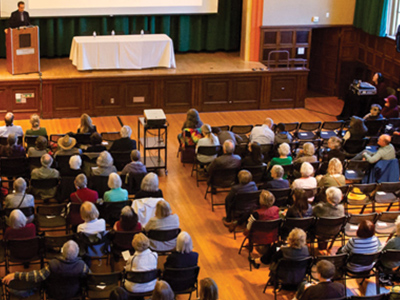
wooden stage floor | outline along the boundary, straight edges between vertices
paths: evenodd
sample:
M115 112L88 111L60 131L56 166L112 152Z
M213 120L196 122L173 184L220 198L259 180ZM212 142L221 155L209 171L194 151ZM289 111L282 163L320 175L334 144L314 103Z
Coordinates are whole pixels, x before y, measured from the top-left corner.
M244 236L240 233L235 241L233 237L223 225L221 219L225 215L223 206L215 207L215 212L211 212L210 197L204 199L206 184L201 182L198 188L194 178L190 176L191 165L183 166L176 156L178 146L176 138L185 119L185 114L167 114L168 126L168 176L161 172L160 177L160 187L163 191L165 199L171 204L173 212L179 215L181 229L189 232L193 239L195 251L199 252L199 264L201 268L199 278L212 277L218 284L221 299L225 300L264 299L274 299L271 288L267 289L266 295L261 292L268 278L268 266L263 266L258 270L249 271L246 249L239 255L238 250ZM275 122L332 121L341 110L343 102L335 98L328 97L324 98L307 98L305 109L260 110L211 113L201 113L201 120L212 125L252 124L261 123L267 117L271 117ZM49 133L63 133L76 130L79 122L78 118L62 119L43 120L42 125L47 128ZM117 131L121 128L116 116L93 118L93 122L97 127L99 132L110 131ZM122 122L133 129L133 138L137 138L137 116L121 116ZM355 294L365 294L366 283L360 290L357 283L353 280L347 284ZM96 272L109 272L109 266L100 266L95 265L91 268ZM293 293L287 292L281 292L279 298L288 300L293 298ZM16 120L15 123L22 126L25 131L29 126L28 120ZM223 202L226 194L216 194L216 202ZM187 299L187 296L179 296L178 299ZM317 114L314 110L322 112ZM120 263L121 269L124 264Z
M237 52L218 52L214 53L196 53L176 54L176 69L159 68L155 68L139 70L105 70L83 71L78 71L69 58L53 58L51 59L41 58L41 67L42 79L79 78L106 77L142 76L167 75L181 75L204 74L209 74L247 72L253 72L252 68L265 68L264 65L258 62L246 62L242 60ZM0 77L3 80L30 80L40 78L38 73L29 74L12 75L6 70L6 59L0 59Z

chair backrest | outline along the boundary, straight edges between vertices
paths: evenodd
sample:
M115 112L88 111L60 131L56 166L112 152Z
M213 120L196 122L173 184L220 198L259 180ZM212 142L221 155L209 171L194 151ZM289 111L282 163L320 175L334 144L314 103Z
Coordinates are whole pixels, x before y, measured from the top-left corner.
M197 149L197 154L205 155L208 156L212 156L217 155L221 150L221 146L219 145L215 145L217 146L199 146Z
M347 221L347 223L359 225L362 221L370 221L374 224L378 217L378 215L375 211L374 213L362 214L354 214L350 215Z
M353 188L359 188L361 192L370 196L372 196L373 192L376 190L377 186L377 184L375 183L371 183L367 184L353 184Z
M232 213L233 220L240 216L246 213L250 213L257 209L259 206L259 197L261 193L261 191L254 191L256 192L238 193L236 194L234 200L234 207Z
M350 170L362 172L366 172L369 169L370 165L368 161L356 160L349 160L345 161L345 170Z
M77 144L81 145L82 144L86 145L91 144L90 138L91 134L91 133L77 133L75 136L77 143Z
M176 238L178 238L177 237L181 231L180 227L176 229L164 230L149 230L146 234L148 237L149 238L153 240L163 242L172 240Z
M400 215L400 212L398 211L384 211L386 212L381 212L378 218L378 220L383 222L394 223L399 215Z
M367 120L365 121L365 125L368 129L367 136L373 136L371 137L379 136L383 129L386 124L386 120L384 119L382 120Z
M200 267L196 266L188 268L164 268L162 279L168 282L174 292L177 293L188 290L192 290L196 288Z
M21 208L17 208L27 217L28 217L32 216L35 212L35 208L33 207L19 207ZM5 208L2 212L3 215L8 217L15 208Z
M69 170L70 168L69 161L72 155L57 155L55 158L56 166L57 164L57 169L61 171L61 173L63 173L62 171L65 170Z
M305 131L318 131L321 126L321 122L301 122L298 128L299 132L300 130Z
M219 126L212 126L211 128L213 133L216 133L217 132L217 128L221 131L229 131L229 127L230 129L229 125L223 125Z
M89 188L97 191L98 193L99 198L103 198L104 197L104 193L109 190L108 183L108 176L90 176L89 178L89 182L88 186Z
M276 220L257 220L253 222L250 231L248 238L249 238L250 243L257 242L258 239L261 235L266 236L264 235L269 234L273 233L274 235L273 237L271 236L270 242L278 241L279 238L278 233L279 228L282 222L281 218Z
M281 237L282 239L286 239L291 231L295 228L297 228L301 229L305 232L308 233L314 224L315 222L315 217L306 217L302 218L286 218L283 222L280 232Z
M26 145L25 149L29 149L29 147L34 147L35 145L36 139L40 136L36 135L28 135L24 136L24 141ZM48 136L43 136L47 139L45 140L48 140Z
M385 261L385 263L391 262L398 263L400 260L400 250L391 249L389 250L385 250L382 252L379 260L381 261Z
M233 125L230 127L230 131L236 134L246 134L250 133L253 128L253 125Z
M160 273L160 269L153 269L155 270L145 271L130 271L125 273L124 275L124 279L126 279L131 282L138 283L146 283L154 280L158 278Z
M148 174L146 173L130 173L127 175L121 175L121 178L123 185L122 187L126 189L130 195L135 194L140 190L142 179Z
M67 222L69 226L76 226L84 222L80 215L80 211L81 203L69 203L67 219Z
M14 262L27 262L42 259L42 255L41 238L39 237L33 237L35 238L28 239L8 240L7 243L8 256L8 260Z
M7 137L0 137L0 145L4 145L4 146L8 145ZM23 143L23 136L18 136L18 142L16 142L20 145L24 144Z
M308 257L301 260L279 259L277 267L275 274L275 279L279 281L283 284L290 285L296 285L302 282L306 276L308 272L312 262L312 257Z
M67 234L69 235L55 236L49 236L45 235L44 238L44 244L45 256L48 260L49 259L53 258L61 254L61 249L64 244L65 243L70 240L74 240L75 238L74 234Z
M247 166L242 169L249 171L252 175L252 180L256 183L261 183L263 182L263 178L265 174L266 170L266 165L264 164L265 165L255 166Z
M376 253L362 254L358 253L354 253L350 254L348 259L348 263L350 263L361 266L372 266L371 269L372 269L374 263L376 263L379 258L380 254L380 252L374 252Z
M28 157L27 160L28 160L28 164L31 169L36 168L40 168L42 166L41 161L41 157Z
M13 158L9 158L4 157L0 158L0 171L2 176L5 177L27 177L28 173L28 167L27 160L25 157Z
M290 197L292 193L292 189L288 188L284 189L270 189L269 191L273 194L275 198L275 202L274 205L280 207L286 207L288 206L290 201Z
M103 132L102 131L101 136L104 141L114 141L121 138L120 132Z
M318 217L315 224L314 229L314 231L315 235L320 236L331 238L336 237L341 231L347 220L345 216L341 217Z
M299 126L299 123L297 122L294 122L290 123L284 123L285 127L285 130L290 133L292 133L296 132Z
M119 220L121 214L121 210L126 206L130 206L132 201L126 200L122 201L110 202L104 202L100 205L101 204L96 204L97 207L101 218L105 220L107 224L113 226L115 222Z
M128 250L132 250L134 253L134 249L131 243L135 234L139 233L138 232L128 231L113 231L111 235L112 243L111 248L112 246L112 250L123 251Z
M59 192L59 199L62 201L69 199L70 195L76 191L75 184L74 186L75 177L71 176L62 176L60 181Z
M353 154L357 154L365 149L365 147L369 140L366 138L365 138L361 140L355 140L349 139L345 141L343 145L343 149L348 153Z
M58 186L60 182L60 179L58 178L48 178L44 179L31 179L30 182L30 186L37 189L50 189Z
M57 143L59 139L65 136L65 134L51 134L50 137L50 141L56 143Z
M235 183L237 178L238 168L232 168L220 169L216 168L210 177L210 184L215 187L219 187L226 188L231 186Z
M331 280L338 280L342 279L344 275L348 257L348 254L344 253L340 253L342 254L333 255L319 256L316 257L315 264L320 261L323 260L327 260L334 264L336 271L334 276Z
M400 182L383 182L378 185L378 191L382 191L388 193L400 193Z
M344 121L340 120L341 121L331 121L323 122L322 127L321 125L321 130L333 131L334 130L341 130L344 124Z
M112 155L114 162L114 164L118 171L122 171L122 170L127 164L131 162L131 156L130 158L131 152L132 151L115 151L109 153Z
M36 208L37 214L43 215L46 216L61 216L66 214L66 210L67 206L66 204L48 204L50 205L45 205L37 206Z

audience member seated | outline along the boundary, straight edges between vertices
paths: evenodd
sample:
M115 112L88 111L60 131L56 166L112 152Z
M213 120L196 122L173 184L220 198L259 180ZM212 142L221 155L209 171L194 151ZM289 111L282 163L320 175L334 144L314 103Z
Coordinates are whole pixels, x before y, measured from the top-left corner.
M82 151L80 150L82 149L75 148L76 143L76 139L72 137L71 138L68 134L63 137L59 139L57 143L58 145L58 150L55 152L54 157L58 155L69 156L76 155L80 155Z
M313 215L316 217L343 217L345 214L344 210L344 206L340 203L343 197L342 193L340 189L336 187L331 187L326 190L326 202L321 202L314 206L313 211Z
M142 227L140 222L138 221L138 217L137 215L131 206L125 206L121 211L120 220L114 223L113 230L117 231L138 232L142 231Z
M39 179L37 180L43 179L60 178L60 176L59 171L50 167L53 163L53 158L48 154L46 154L41 157L41 161L42 167L33 169L31 173L31 179ZM51 187L53 188L46 189L42 189L32 188L32 192L34 195L39 197L39 198L44 200L49 199L54 197L57 191L57 187Z
M246 167L261 166L263 165L264 157L261 151L261 147L259 143L255 142L251 142L248 146L249 153L242 159L242 167L244 168Z
M8 137L8 135L12 133L16 135L14 136L23 136L23 131L21 126L13 124L14 118L14 117L13 113L9 112L5 115L5 126L0 126L0 137Z
M32 223L27 224L27 219L23 212L18 209L14 209L11 213L9 217L9 221L10 227L6 228L4 236L4 240L23 239L28 239L36 237L36 226Z
M315 162L317 161L317 157L313 154L315 154L315 147L313 143L307 142L303 145L303 149L300 149L295 160L292 162L295 163L311 162Z
M318 186L321 187L328 187L335 186L337 187L346 185L345 178L345 176L341 173L343 172L343 168L342 164L340 160L336 158L332 158L329 162L327 173L325 176L319 175L316 178L318 182Z
M277 269L278 263L280 259L300 260L309 257L309 251L306 243L307 239L307 235L303 230L298 228L294 228L289 234L287 239L288 245L280 247L279 251L274 254L272 258L264 255L260 258L255 259L251 261L254 267L258 269L260 265L260 263L267 264L271 263L270 268L270 277L274 276Z
M107 150L105 146L103 145L102 144L102 140L103 142L101 135L97 132L95 132L91 134L90 139L91 145L87 147L87 149L83 152L94 153L101 152Z
M200 118L198 111L196 109L192 108L187 111L187 114L185 122L183 123L182 130L186 128L190 128L194 129L199 128L203 125L203 123Z
M168 256L164 265L164 268L187 268L197 266L198 262L198 253L193 251L193 245L191 237L187 232L183 231L177 236L176 251L174 251Z
M135 250L135 252L128 260L125 267L125 272L133 271L140 272L153 270L157 268L158 254L153 252L149 249L150 243L149 239L142 233L137 233L134 237L132 241L132 245ZM146 283L135 283L128 280L124 281L124 286L129 292L140 293L148 292L153 290L155 286L157 279Z
M47 133L46 128L42 127L40 127L40 118L37 114L33 114L30 119L31 127L31 129L27 129L25 133L26 136L42 136L47 137Z
M228 140L224 142L223 147L223 154L212 161L207 170L208 173L210 177L213 175L214 170L219 169L229 169L240 168L241 164L241 159L239 155L234 154L235 146L232 140Z
M273 120L270 118L266 118L264 121L263 125L259 126L255 126L252 130L250 136L250 142L257 142L261 145L268 144L273 144L275 139L275 135L273 131L272 132Z
M272 158L269 164L269 166L280 165L290 165L292 162L292 158L293 157L289 156L290 152L290 148L289 144L285 143L283 143L279 145L278 149L279 157L276 157Z
M322 154L322 161L324 162L328 162L333 158L338 158L342 163L346 158L346 157L345 153L341 150L342 144L342 140L335 136L333 136L329 138L328 143L328 148L325 149Z
M113 142L109 150L111 152L117 152L115 151L121 152L126 151L126 152L137 149L136 148L136 141L130 138L132 134L132 130L129 126L125 125L120 129L120 134L121 138L117 140L113 141Z
M289 207L286 213L286 217L289 218L300 218L311 217L313 213L313 210L311 205L308 201L307 195L303 189L295 189L293 193L293 205Z
M201 128L201 133L202 131L203 138L200 139L196 145L196 154L199 146L216 146L220 145L218 138L211 132L211 126L207 124L203 124ZM200 162L205 163L209 163L213 161L217 156L217 154L213 155L214 156L209 156L201 154L197 154L197 158Z
M220 144L222 145L226 140L231 140L235 142L235 145L237 145L243 142L243 141L242 137L237 134L236 134L231 131L222 130L218 127L216 127L214 131L214 132L217 136Z
M293 138L292 137L288 131L286 131L285 124L283 123L279 123L276 127L275 132L275 136L274 143L277 144L288 143L288 144L292 142Z
M166 281L162 280L158 280L156 283L151 299L154 300L175 300L175 295L169 284Z
M135 199L148 198L163 198L163 194L161 189L159 189L159 182L157 174L150 172L143 179L141 183L140 191L139 192L135 194Z
M262 189L259 200L260 204L260 208L255 211L249 216L247 225L244 233L246 236L249 234L252 224L257 220L274 220L279 219L279 208L273 205L275 201L274 195L268 191ZM278 230L266 233L259 232L257 235L253 236L254 240L258 242L257 243L265 245L271 244L275 241L278 234ZM267 253L269 247L260 247L255 249L262 254ZM239 219L238 224L240 225L241 221Z
M78 155L74 155L70 157L69 162L69 169L67 169L65 168L60 171L61 172L61 176L71 177L75 177L80 174L85 172L81 169L82 161L81 157Z
M22 281L33 282L37 282L46 281L46 288L49 298L56 299L70 299L76 296L80 296L81 288L81 280L90 271L88 266L78 257L79 251L79 246L75 241L69 240L63 246L61 252L61 256L53 259L49 262L45 268L28 272L17 272L9 274L3 278L2 282L8 284L15 278Z
M178 215L172 213L169 203L164 200L157 201L155 216L151 218L145 226L145 231L148 232L151 230L164 230L179 229L179 219ZM176 238L168 241L157 241L150 239L150 246L153 250L162 251L166 251L174 249L176 246Z
M225 204L226 216L222 220L224 225L229 228L231 226L232 218L232 211L235 206L235 198L238 193L245 193L254 192L258 190L258 189L254 181L252 181L252 175L249 171L245 170L241 170L238 174L238 178L239 184L232 186L230 191L225 200Z
M365 124L363 119L360 118L356 116L352 116L351 119L348 130L347 131L343 138L345 140L362 140L366 135L368 131L368 129Z
M99 197L98 196L98 192L87 188L87 178L84 174L80 174L76 176L74 183L76 190L76 192L75 192L70 195L70 199L72 203L82 203L86 201L88 201L92 203L96 203Z
M316 278L318 281L318 283L305 283L301 284L299 289L296 295L295 299L304 300L314 300L323 298L324 299L337 299L345 297L345 288L342 283L336 282L332 282L331 280L334 276L336 272L336 269L334 264L327 260L320 260L316 265Z
M109 176L112 172L116 173L117 171L116 167L113 164L113 159L110 153L106 151L102 151L104 152L101 152L96 161L97 167L92 167L91 171L91 175L94 176Z
M358 254L365 254L374 253L380 251L381 245L380 241L375 235L375 224L368 220L363 220L359 225L356 233L357 237L350 239L343 247L338 250L338 253L345 253L349 254L349 255L353 253ZM368 266L362 266L357 264L351 263L347 263L347 269L352 272L361 272L366 270L371 269L372 265Z
M372 104L371 106L370 113L369 113L362 118L366 121L379 120L383 120L384 118L381 113L382 109L382 107L378 104Z
M312 176L314 172L314 169L312 165L308 162L303 162L300 169L301 177L293 181L292 185L292 189L312 189L317 187L317 180ZM314 197L311 197L307 199L309 200L307 201L312 202L314 199Z
M38 136L35 142L35 147L30 147L28 150L27 156L30 157L42 157L43 155L48 153L47 147L48 143L47 139L43 136Z
M18 139L18 138L14 133L10 133L7 138L8 145L6 146L2 146L1 148L1 152L0 156L5 157L13 158L24 157L26 156L25 150L23 146L18 144L17 145Z
M282 166L278 165L274 165L271 170L271 174L272 180L268 181L264 184L263 188L267 190L276 189L282 189L289 188L289 184L288 180L284 179L283 178L284 174L284 170Z
M123 169L121 173L121 175L132 174L146 174L147 172L146 166L141 162L141 155L139 151L140 150L132 150L130 155L131 159L132 162L128 163Z
M213 279L211 278L203 278L200 282L200 293L199 291L200 300L218 300L219 298L218 293L218 289L217 285Z
M17 179L16 179L13 184L13 188L14 192L12 194L8 194L5 199L4 208L17 208L34 207L35 205L33 196L29 194L26 194L26 190L27 186L26 181L21 177ZM30 223L34 220L34 215L28 217L27 222Z
M97 131L96 128L96 126L92 124L92 120L91 120L90 116L84 113L84 114L81 115L80 121L80 125L78 126L77 133L84 134L89 133L91 134Z
M385 100L385 104L381 112L383 117L387 119L392 118L399 118L398 101L397 97L393 95L391 95L384 99Z
M122 189L121 186L122 186L122 182L120 176L116 173L112 172L109 176L108 182L108 186L110 190L104 193L104 201L107 202L116 202L128 200L128 192L126 189Z
M382 250L382 251L387 250L400 250L400 216L398 216L395 222L395 226L396 226L395 230L396 236L390 239L386 244ZM396 268L400 266L400 261L387 261L381 258L380 261L384 268L388 269L392 269Z
M396 155L394 146L389 142L391 142L391 138L388 134L384 134L379 137L377 144L380 146L377 152L373 152L366 150L363 151L356 155L352 160L366 160L371 164L373 164L381 160L392 160L396 158Z
M85 222L77 226L77 233L82 232L88 234L96 234L100 232L104 232L106 229L106 224L104 219L98 219L99 215L99 213L96 207L92 202L86 201L81 205L80 212L82 220Z

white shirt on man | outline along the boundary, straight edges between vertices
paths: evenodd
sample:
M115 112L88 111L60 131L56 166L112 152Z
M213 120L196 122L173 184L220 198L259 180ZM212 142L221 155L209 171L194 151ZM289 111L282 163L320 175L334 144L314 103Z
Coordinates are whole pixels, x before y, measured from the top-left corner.
M252 130L250 136L250 142L258 142L260 145L265 144L269 144L274 143L275 136L274 132L270 129L268 125L264 124L261 126L255 126Z
M10 126L0 126L0 137L7 137L11 134L13 133L17 136L23 136L23 131L21 126L17 125L12 125Z

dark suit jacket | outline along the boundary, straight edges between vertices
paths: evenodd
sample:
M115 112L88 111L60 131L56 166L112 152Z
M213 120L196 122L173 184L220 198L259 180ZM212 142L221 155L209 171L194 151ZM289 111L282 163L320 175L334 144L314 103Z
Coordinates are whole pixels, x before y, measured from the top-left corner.
M172 252L167 258L164 267L173 268L187 268L196 266L198 262L198 253L196 252L184 253Z
M322 282L308 288L307 288L301 297L300 300L314 300L321 299L322 294L324 299L331 299L340 298L344 296L345 296L345 290L344 285L338 282Z
M24 11L23 13L24 17L24 21L21 21L21 19L19 11L17 10L12 13L10 18L9 21L9 27L11 28L15 28L23 26L28 26L30 25L30 21L28 12Z
M208 172L210 176L211 176L214 170L217 169L223 169L240 168L241 164L241 160L240 156L233 154L225 154L220 156L213 160L208 169Z
M122 138L114 141L112 145L109 150L109 152L118 151L128 151L135 150L136 148L136 141L131 139L128 137L126 138Z
M240 184L232 186L232 187L230 191L225 200L226 216L228 221L232 220L231 219L232 208L233 208L235 202L234 200L237 193L243 193L254 192L258 190L256 184L252 181L247 184L243 185Z

